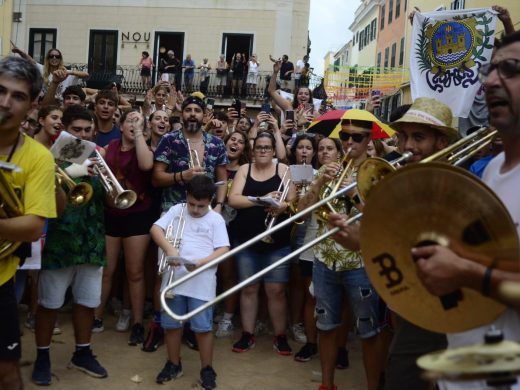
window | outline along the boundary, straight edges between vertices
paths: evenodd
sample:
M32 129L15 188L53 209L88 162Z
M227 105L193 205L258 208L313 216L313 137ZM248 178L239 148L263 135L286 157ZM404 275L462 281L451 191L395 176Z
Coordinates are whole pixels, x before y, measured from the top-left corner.
M400 47L399 62L399 66L402 66L404 62L404 51L405 37L401 38Z
M377 18L374 18L371 23L371 41L376 39L377 20Z
M379 68L381 67L381 59L382 53L380 52L378 52L377 57L377 67L379 72Z
M404 11L408 10L407 9L407 0L405 0L404 5Z
M389 25L392 21L393 17L393 0L389 0L389 8L388 19L388 23Z
M370 42L370 25L367 25L365 28L365 35L364 33L365 39L365 46L367 46Z
M393 43L391 49L391 58L390 67L395 67L396 61L396 43Z
M450 5L450 9L453 10L464 9L465 7L465 0L453 0Z
M43 65L45 56L48 51L52 48L56 47L56 43L57 29L41 29L31 28L29 31L29 50L28 54L36 61Z
M384 61L384 68L387 68L388 67L389 53L389 48L387 48L389 47L385 48Z
M384 4L381 8L381 21L380 30L382 30L384 29L385 19L385 6Z
M396 6L395 15L395 19L397 19L400 15L400 10L401 2L400 0L396 0Z
M359 51L363 49L364 45L364 33L362 30L359 35L358 48Z
M225 53L226 62L231 63L233 55L236 53L244 53L248 56L252 55L253 48L254 34L225 33L224 33L222 37L221 53Z

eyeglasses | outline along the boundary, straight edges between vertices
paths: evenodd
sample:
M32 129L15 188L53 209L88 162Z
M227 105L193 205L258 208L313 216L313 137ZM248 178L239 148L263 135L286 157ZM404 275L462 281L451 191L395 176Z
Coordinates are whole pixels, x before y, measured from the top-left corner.
M53 54L51 55L49 55L48 58L51 59L61 59L62 57L61 55Z
M31 118L25 118L22 122L21 124L23 125L25 124L32 129L35 129L39 127L39 122Z
M351 137L353 142L360 143L363 141L366 136L366 134L356 133L353 134L345 132L340 132L339 135L341 141L348 141Z
M520 60L516 59L506 59L496 63L489 63L482 66L479 70L479 76L481 83L485 82L493 70L497 70L498 74L501 79L506 79L511 78L515 76L520 73Z
M273 147L271 146L255 146L254 149L257 152L271 152L273 149Z

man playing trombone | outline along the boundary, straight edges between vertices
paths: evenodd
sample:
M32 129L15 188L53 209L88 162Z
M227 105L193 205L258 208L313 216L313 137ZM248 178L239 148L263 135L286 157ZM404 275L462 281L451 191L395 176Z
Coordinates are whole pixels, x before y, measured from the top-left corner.
M358 247L351 246L350 250L346 250L331 239L327 239L314 246L315 259L313 269L313 282L316 301L315 315L317 327L319 331L319 350L322 372L322 383L320 390L335 390L334 377L338 348L337 339L342 321L343 296L345 293L352 311L357 333L362 341L364 365L369 389L376 389L380 370L376 340L379 332L378 309L379 300L366 275L361 254ZM333 193L356 178L357 166L367 158L367 148L371 137L372 121L342 120L340 138L348 149L346 157L342 163L332 162L322 167L320 175L314 180L308 191L298 204L298 209L302 210L317 202L325 195L321 189L325 187L331 188ZM348 196L337 200L333 204L336 211L353 215L359 213L360 201L357 195L350 193L351 200ZM328 228L322 219L317 235L322 235ZM327 214L332 210L328 209L324 212ZM318 217L323 217L321 211Z
M17 390L23 387L18 364L21 354L20 332L13 277L20 262L30 255L30 248L20 242L31 242L39 239L44 229L45 218L56 218L54 161L51 154L41 145L21 132L21 124L29 110L36 106L36 99L42 87L42 78L37 68L30 61L12 56L0 61L0 160L15 165L0 170L0 195L2 202L0 225L0 240L3 248L0 254L0 323L0 388ZM23 190L23 194L19 194L14 190Z

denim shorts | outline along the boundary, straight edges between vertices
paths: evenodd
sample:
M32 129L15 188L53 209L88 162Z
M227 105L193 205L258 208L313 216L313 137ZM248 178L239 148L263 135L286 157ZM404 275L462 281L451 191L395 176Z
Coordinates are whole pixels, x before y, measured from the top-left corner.
M45 308L50 309L58 309L63 306L67 288L71 286L74 303L90 308L95 308L99 306L101 297L101 291L103 272L103 267L87 264L83 264L64 268L40 271L38 281L38 303Z
M175 314L182 315L194 310L207 302L207 301L181 295L175 295L173 299L167 299L168 306ZM213 308L209 307L193 317L189 321L191 330L196 333L205 333L213 330ZM163 310L161 314L161 324L164 329L178 329L183 327L183 324L171 317Z
M343 296L346 294L350 304L357 335L363 338L369 338L375 336L379 331L378 307L380 299L371 285L364 268L341 272L331 271L322 261L315 260L313 268L313 283L316 302L315 314L317 328L323 331L333 330L341 325L342 319Z
M248 248L244 249L235 255L238 275L238 280L241 282L274 263L291 252L290 246L287 245L276 249L260 250ZM263 276L255 280L254 283L258 283L262 280L267 283L287 283L289 279L290 261L287 261L269 272ZM238 246L240 243L234 241L234 247ZM263 248L270 244L262 245Z

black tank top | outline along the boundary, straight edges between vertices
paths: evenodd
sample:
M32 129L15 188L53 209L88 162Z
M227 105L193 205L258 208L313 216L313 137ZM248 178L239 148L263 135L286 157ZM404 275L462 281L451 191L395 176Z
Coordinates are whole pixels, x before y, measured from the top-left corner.
M240 242L244 242L262 233L266 230L265 221L268 214L263 207L255 206L237 210L237 215L230 227L232 235ZM277 191L281 181L278 172L278 165L277 163L275 175L265 181L257 181L251 177L251 164L249 164L248 172L242 195L247 196L263 196L272 191ZM272 235L274 243L268 244L261 242L251 247L258 250L273 248L278 248L289 244L290 226L282 229ZM282 214L277 217L275 224L280 222L288 218L287 214ZM283 191L283 187L280 191Z

